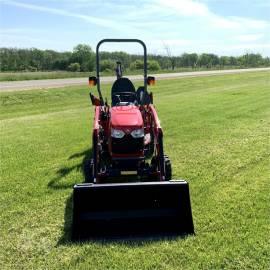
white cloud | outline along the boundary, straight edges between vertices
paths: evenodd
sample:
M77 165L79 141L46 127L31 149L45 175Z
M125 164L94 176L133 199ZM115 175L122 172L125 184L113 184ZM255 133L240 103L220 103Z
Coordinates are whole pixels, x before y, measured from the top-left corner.
M120 23L114 19L102 18L97 17L74 12L73 10L69 11L64 9L47 7L38 5L29 4L11 0L7 1L3 0L2 3L27 9L75 18L103 27L107 27L112 29L125 31L136 30L131 27L136 28L136 24L140 24L137 18L141 16L145 17L144 24L150 23L150 24L155 25L159 23L158 17L148 16L154 14L167 16L171 14L181 17L190 17L196 19L200 19L201 22L208 22L209 27L229 29L242 29L246 28L253 29L263 29L270 26L270 22L240 17L223 17L216 14L209 10L208 6L204 3L193 0L149 0L142 2L142 8L134 12L133 8L128 8L128 5L116 4L117 9L122 8L122 17L118 21L125 20L129 22L134 19L134 24L131 25ZM75 0L74 5L84 3L101 7L106 4L112 7L112 3L108 2L95 3L94 1L79 0ZM126 14L123 10L127 10Z
M259 53L264 56L269 56L270 48L270 43L244 43L242 44L235 44L229 45L223 48L223 54L228 55L228 54L233 55L242 55L246 53Z
M260 29L264 29L270 26L270 23L262 20L257 20L246 18L240 17L236 17L234 16L225 18L225 17L218 16L214 14L209 15L209 20L214 27L219 28L237 30L241 30L248 29L248 30L252 29L256 29L256 30Z
M197 0L120 0L114 1L104 0L100 1L90 0L64 0L31 1L36 4L31 4L17 0L0 1L2 3L21 8L49 14L54 14L58 17L66 17L73 18L84 23L93 24L92 28L96 30L93 37L79 37L82 32L72 34L72 36L76 34L78 42L86 41L92 43L103 37L104 33L110 33L117 38L124 37L135 37L140 38L146 41L151 52L164 53L164 43L171 47L172 53L176 55L185 51L192 52L214 52L218 54L224 50L238 51L250 45L250 49L260 50L266 54L270 52L267 39L270 27L270 21L237 16L222 16L213 12L209 1ZM30 29L15 29L10 28L1 32L7 34L20 33L24 33L28 36L33 36ZM70 45L71 39L66 37ZM121 14L121 16L115 16L115 14ZM52 36L54 31L49 34ZM44 2L43 6L39 5ZM256 44L257 40L260 44ZM261 44L265 41L265 45Z
M256 41L264 37L264 34L248 34L244 35L238 35L240 36L236 37L236 40L243 42L249 42Z
M174 55L176 55L183 52L185 49L195 44L195 40L181 39L150 39L146 41L149 45L148 44L148 49L152 54L156 54L167 55L167 48L169 49L171 54Z
M266 21L260 20L256 20L247 18L231 16L232 17L224 17L218 16L214 14L210 14L208 18L211 27L225 29L238 31L245 30L249 31L252 30L262 30L267 28L270 27L270 23Z
M239 44L228 46L227 50L228 49L244 49L257 50L266 49L270 49L270 43L246 43L242 44Z
M16 32L9 34L5 33L1 33L1 31L0 30L1 36L0 43L0 47L22 47L26 48L33 47L38 47L41 49L48 49L53 43L54 47L56 45L63 47L65 45L64 41L55 40L53 41L49 39L43 38L39 38L26 35L20 35L16 34ZM20 44L20 46L17 45Z
M245 28L254 29L263 29L270 26L270 23L266 21L240 17L232 16L226 17L218 15L212 12L205 3L200 2L192 0L154 0L155 3L159 5L162 11L165 12L165 9L168 9L176 15L185 16L196 18L206 21L208 20L212 27L228 29L241 29Z
M27 9L39 11L57 15L63 15L61 16L71 17L83 20L94 24L98 26L106 27L115 29L119 29L122 25L117 23L117 22L111 20L98 18L93 16L85 15L67 11L63 9L50 8L42 6L30 4L23 3L15 1L4 1L4 3L10 5Z
M161 41L166 45L177 46L185 45L189 45L192 44L192 40L182 39L166 39L164 40Z
M204 4L196 1L190 0L158 0L157 3L158 4L163 7L166 7L175 12L179 15L188 16L206 16L210 13L208 7Z
M268 0L263 0L259 1L257 0L256 5L259 7L264 7L262 8L268 7L266 8L270 7L270 1Z

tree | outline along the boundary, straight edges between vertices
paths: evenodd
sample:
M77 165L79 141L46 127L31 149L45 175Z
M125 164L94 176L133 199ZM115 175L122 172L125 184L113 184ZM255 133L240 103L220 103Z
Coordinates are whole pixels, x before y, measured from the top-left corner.
M71 62L80 64L81 71L92 71L94 70L95 60L94 54L90 46L84 44L80 44L75 47L74 46L73 52L71 58Z
M132 62L131 55L130 55L125 52L120 51L112 52L106 52L102 51L104 52L100 52L100 59L103 60L108 60L108 59L112 61L114 65L113 67L115 67L117 61L121 62L123 68L125 68L129 67L131 62Z
M200 55L199 58L198 62L201 68L201 66L207 66L207 68L210 62L210 58L208 54L203 53L203 54Z
M263 64L263 59L261 55L259 54L248 53L244 55L240 57L239 56L239 60L241 64L242 65L246 67L255 67L259 66Z
M171 65L171 69L174 70L176 65L176 58L173 56L172 55L170 48L168 45L164 44L164 47L167 54L167 56L170 61Z
M81 71L80 70L80 64L78 63L71 63L68 67L67 69L70 71L77 72Z
M114 61L113 61L109 59L107 60L101 60L100 63L100 71L111 70L113 70L115 66L115 65Z
M219 60L220 66L225 66L230 65L230 58L227 56L221 56Z
M200 66L206 66L207 68L218 65L219 63L219 59L217 55L213 54L208 54L204 53L201 55L200 56L198 61Z
M263 59L263 65L268 66L270 66L270 57L267 57Z
M155 71L160 70L160 66L158 62L154 60L151 60L147 62L147 66L148 70Z
M198 59L198 55L196 53L192 53L190 54L189 55L189 60L190 66L195 67L197 66Z
M236 57L230 56L229 59L229 65L234 66L238 66L239 65L238 61Z
M0 48L0 71L41 71L64 70L69 70L71 69L78 70L78 66L70 65L78 62L80 71L93 71L95 64L95 54L88 45L80 44L74 48L73 52L59 52L51 50L42 50L34 48L25 49L11 48ZM152 70L165 69L173 69L179 67L194 67L198 65L203 67L222 66L249 67L270 66L270 57L262 57L260 54L250 53L240 56L224 56L218 57L217 55L206 53L199 55L195 53L185 53L180 56L172 56L169 47L167 46L167 55L148 55L148 69ZM123 68L128 67L133 70L143 70L143 55L131 55L124 52L100 52L100 58L101 70L113 70L117 61L121 61Z
M136 60L130 64L130 69L133 70L139 70L144 68L144 64L142 60L136 59L138 60Z
M187 67L195 67L197 65L198 59L198 55L195 53L190 54L186 53L185 53L183 54L182 55L180 61L182 65L182 66Z

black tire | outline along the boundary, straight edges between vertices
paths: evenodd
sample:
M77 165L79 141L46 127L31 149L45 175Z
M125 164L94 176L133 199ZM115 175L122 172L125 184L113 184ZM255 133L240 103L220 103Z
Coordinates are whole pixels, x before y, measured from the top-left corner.
M164 155L165 171L165 180L167 181L171 180L172 176L172 171L171 162L168 156L166 155Z
M91 160L86 160L86 162L84 164L84 171L85 183L93 183L94 179L94 166L93 159L89 159Z
M171 180L172 176L172 171L171 162L168 156L166 155L164 155L165 171L165 181L167 181ZM154 156L151 161L151 165L152 171L156 171L158 168L158 162L157 157ZM149 180L152 181L158 181L158 178L150 176L149 175Z
M153 156L151 160L150 169L150 174L148 176L148 181L158 181L158 179L157 175L153 174L157 171L158 168L156 167L158 166L157 161L157 157L155 156Z

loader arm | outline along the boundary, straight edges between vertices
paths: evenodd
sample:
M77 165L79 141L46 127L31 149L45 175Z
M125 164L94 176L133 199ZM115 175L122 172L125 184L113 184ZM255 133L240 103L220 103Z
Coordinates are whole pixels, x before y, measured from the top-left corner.
M165 179L164 157L163 142L163 133L157 113L154 106L151 103L148 107L151 115L151 117L153 120L152 126L153 125L154 142L156 146L157 153L157 157L159 162L160 176L160 181L164 181Z
M92 137L92 150L93 154L94 172L94 182L96 182L97 176L97 167L99 156L98 149L97 145L99 140L99 128L100 110L100 106L95 106L94 124L93 128Z
M105 106L95 106L94 118L94 122L92 134L92 150L93 154L94 174L94 183L97 183L99 180L99 166L101 159L100 153L101 145L101 141L100 134L102 129L104 136L104 133L107 137L108 130L109 112L108 114L109 108L110 107L103 105Z

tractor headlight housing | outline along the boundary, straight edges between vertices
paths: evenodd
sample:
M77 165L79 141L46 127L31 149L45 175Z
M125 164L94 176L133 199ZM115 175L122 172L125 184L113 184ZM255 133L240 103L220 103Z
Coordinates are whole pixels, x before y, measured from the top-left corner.
M144 130L142 127L141 129L137 129L132 131L130 134L131 134L133 138L140 138L144 137Z
M115 138L119 138L119 139L123 138L125 134L124 131L117 129L113 129L112 127L111 132L111 137Z

